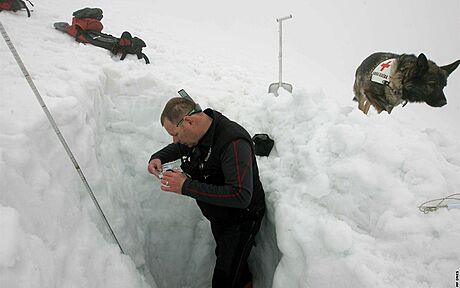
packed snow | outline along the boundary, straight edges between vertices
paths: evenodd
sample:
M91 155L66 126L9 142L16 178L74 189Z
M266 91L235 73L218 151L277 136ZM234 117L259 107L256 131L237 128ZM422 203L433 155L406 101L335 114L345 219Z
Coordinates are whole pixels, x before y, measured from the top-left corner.
M417 207L423 202L460 192L460 68L451 75L445 90L449 105L438 109L420 103L396 107L390 115L373 111L367 116L357 109L352 90L355 68L370 54L377 51L417 54L422 52L439 65L449 64L460 58L460 1L385 1L386 7L377 1L231 1L227 3L212 1L142 1L128 2L103 0L67 1L35 1L31 19L23 12L0 12L0 19L79 164L125 253L121 254L4 40L0 42L0 287L22 287L172 287L195 288L210 287L214 260L214 245L209 226L192 198L161 192L159 181L147 172L147 162L151 154L172 141L159 122L159 116L166 102L183 88L203 107L211 107L243 125L251 134L267 132L276 143L269 157L258 157L261 178L265 189L268 211L250 258L256 288L311 287L454 287L456 273L460 268L460 210L442 208L424 215ZM71 21L72 12L83 7L98 7L104 10L103 32L118 36L126 30L148 43L144 51L151 60L150 66L131 54L123 61L102 48L76 43L73 38L54 29L53 22ZM293 18L283 23L283 81L293 84L293 94L281 89L278 98L267 92L269 84L278 81L278 25L274 18L291 14Z

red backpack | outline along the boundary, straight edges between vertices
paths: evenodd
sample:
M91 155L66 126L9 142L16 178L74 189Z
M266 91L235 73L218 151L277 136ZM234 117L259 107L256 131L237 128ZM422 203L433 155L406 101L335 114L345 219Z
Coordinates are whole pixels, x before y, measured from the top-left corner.
M26 5L24 1L20 0L0 0L0 11L4 10L9 11L11 11L15 12L20 10L24 8L27 12L29 18L31 16L30 11ZM35 6L28 0L26 0L33 6Z
M66 30L67 33L75 37L76 40L85 43L89 43L82 33L87 30L101 32L104 27L100 21L103 17L101 9L97 8L84 8L79 10L78 10L73 13L72 24L67 27Z

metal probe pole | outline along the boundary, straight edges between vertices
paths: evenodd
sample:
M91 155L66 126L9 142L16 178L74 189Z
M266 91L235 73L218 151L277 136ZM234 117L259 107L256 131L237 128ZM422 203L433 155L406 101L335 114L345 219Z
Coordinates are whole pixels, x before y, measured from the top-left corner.
M15 48L1 22L0 20L0 31L6 43L13 55L15 59L36 97L47 117L50 123L71 160L79 175L84 185L106 225L113 238L118 245L120 250L122 254L125 254L109 223L103 212L84 175L71 151L53 118L34 83Z

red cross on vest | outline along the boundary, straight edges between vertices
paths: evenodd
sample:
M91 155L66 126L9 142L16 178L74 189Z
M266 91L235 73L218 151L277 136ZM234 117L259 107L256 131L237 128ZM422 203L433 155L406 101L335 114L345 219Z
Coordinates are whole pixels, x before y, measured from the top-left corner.
M383 70L390 67L390 62L391 64L392 60L388 61L387 63L383 63L380 65L381 67L380 71L384 71Z

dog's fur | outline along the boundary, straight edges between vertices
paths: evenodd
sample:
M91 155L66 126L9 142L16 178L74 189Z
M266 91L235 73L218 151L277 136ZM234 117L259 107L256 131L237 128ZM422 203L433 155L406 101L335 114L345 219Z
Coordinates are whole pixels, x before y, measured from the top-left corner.
M405 54L401 55L390 53L379 52L371 55L363 61L356 71L354 86L354 100L358 102L358 108L366 114L367 114L371 105L379 112L386 111L390 114L394 107L404 102L424 102L433 107L442 107L448 103L442 89L446 86L448 76L460 65L460 59L448 65L440 67L433 62L427 59L423 53L418 56ZM384 61L392 58L396 59L391 67L390 78L386 85L371 81L372 73L377 66Z

